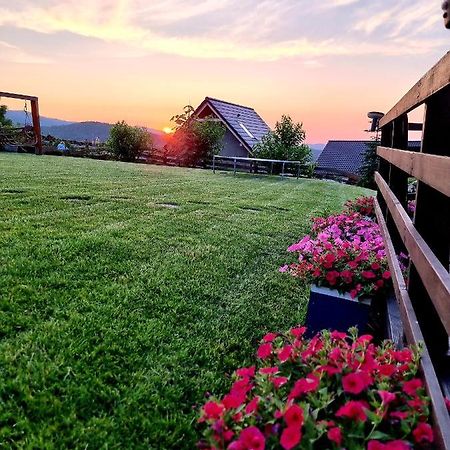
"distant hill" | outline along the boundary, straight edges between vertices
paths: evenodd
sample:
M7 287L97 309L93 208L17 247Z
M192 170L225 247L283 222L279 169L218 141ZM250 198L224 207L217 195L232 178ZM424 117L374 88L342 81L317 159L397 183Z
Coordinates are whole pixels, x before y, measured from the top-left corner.
M325 147L325 144L308 144L311 149L313 157L313 161L316 162L322 152Z
M52 118L45 117L41 116L40 118L41 122L41 127L54 127L68 125L73 123L73 122ZM19 124L19 126L23 126L25 122L25 115L24 111L8 110L5 116L10 119L14 124ZM32 123L31 116L31 111L29 111L29 122Z
M87 121L58 126L41 126L43 136L50 135L59 139L68 140L73 140L81 142L87 141L92 142L98 138L101 142L106 142L109 137L110 131L113 125L108 123ZM166 143L165 135L163 132L156 130L146 128L152 134L153 144L155 148L162 148Z
M81 141L81 142L88 141L92 141L98 138L102 142L107 140L112 126L111 124L91 121L55 126L41 126L43 136L50 135L59 139Z
M78 122L73 122L40 116L41 126L41 131L44 136L50 135L59 139L66 140L73 140L82 142L87 141L91 142L98 138L101 142L105 142L109 138L110 130L113 124L92 121ZM153 144L156 148L162 148L166 143L166 135L161 131L149 128L146 129L152 134ZM25 120L25 115L24 111L8 110L6 116L16 124L23 127ZM31 125L31 112L29 115L29 122Z

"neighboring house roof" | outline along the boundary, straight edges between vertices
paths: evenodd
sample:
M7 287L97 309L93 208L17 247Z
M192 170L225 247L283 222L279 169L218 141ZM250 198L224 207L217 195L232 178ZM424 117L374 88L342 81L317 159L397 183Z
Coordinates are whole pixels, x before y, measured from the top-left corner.
M260 142L261 138L269 132L270 128L253 108L231 103L210 97L206 97L205 99L196 110L194 115L201 117L203 111L209 107L224 123L227 127L235 136L247 150L251 152L253 146Z
M328 142L317 161L317 169L320 171L335 171L345 175L356 177L359 177L359 173L364 161L364 155L367 150L367 144L373 143L373 141L346 141L334 140ZM421 141L409 141L409 149L414 150L420 149Z

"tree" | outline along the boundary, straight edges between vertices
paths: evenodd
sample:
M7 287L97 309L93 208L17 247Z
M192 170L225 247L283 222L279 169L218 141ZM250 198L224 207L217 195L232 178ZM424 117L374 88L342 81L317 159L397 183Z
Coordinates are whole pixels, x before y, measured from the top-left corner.
M0 129L4 128L8 128L13 126L13 124L11 120L6 118L7 109L7 105L0 105ZM0 149L1 151L4 147L4 143L2 138L0 135Z
M152 139L150 133L143 128L130 126L124 121L116 123L110 130L110 136L107 144L111 151L119 160L126 161L135 161L137 157L145 151L145 150L152 149Z
M6 105L0 105L0 127L12 127L13 125L12 121L10 119L6 118L7 109L8 109Z
M377 145L380 143L375 140L371 142L366 144L367 148L363 159L363 163L359 172L360 178L358 184L361 186L372 189L376 189L376 185L374 177L375 171L378 169L379 159L376 152Z
M304 144L306 136L302 123L295 123L289 115L283 115L280 121L277 122L274 130L265 135L260 142L253 148L254 156L260 158L283 160L299 161L305 164L310 164L312 157L310 148Z
M195 165L201 163L205 164L214 154L218 154L222 149L222 144L226 129L222 123L210 117L199 119L193 116L194 109L190 105L183 107L183 113L172 117L171 121L175 122L175 132L168 146L168 153L177 158L180 163L190 165Z

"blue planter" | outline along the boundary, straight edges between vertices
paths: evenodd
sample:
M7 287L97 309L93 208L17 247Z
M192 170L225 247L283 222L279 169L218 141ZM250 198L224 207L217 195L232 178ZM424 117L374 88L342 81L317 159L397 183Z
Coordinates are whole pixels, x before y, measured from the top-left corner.
M350 328L356 326L361 334L367 333L371 304L371 299L362 300L352 299L349 294L341 294L337 291L326 288L313 285L311 289L310 300L308 306L306 319L307 333L307 337L310 338L323 329L335 330L345 332Z

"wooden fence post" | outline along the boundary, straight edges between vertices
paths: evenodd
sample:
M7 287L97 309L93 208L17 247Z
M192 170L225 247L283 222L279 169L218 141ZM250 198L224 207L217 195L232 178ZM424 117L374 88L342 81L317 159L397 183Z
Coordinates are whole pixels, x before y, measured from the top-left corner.
M416 200L415 227L444 267L449 268L450 228L450 198L419 180L417 189ZM417 313L425 339L434 344L429 347L430 354L436 365L435 370L441 374L450 365L449 352L449 338L433 305L415 267L411 264L409 287L409 293ZM425 107L425 117L421 152L445 156L450 156L449 144L450 140L450 85L427 100Z
M43 151L42 144L42 138L41 133L40 120L38 100L31 100L31 105L33 125L33 129L35 138L35 155L42 155Z

